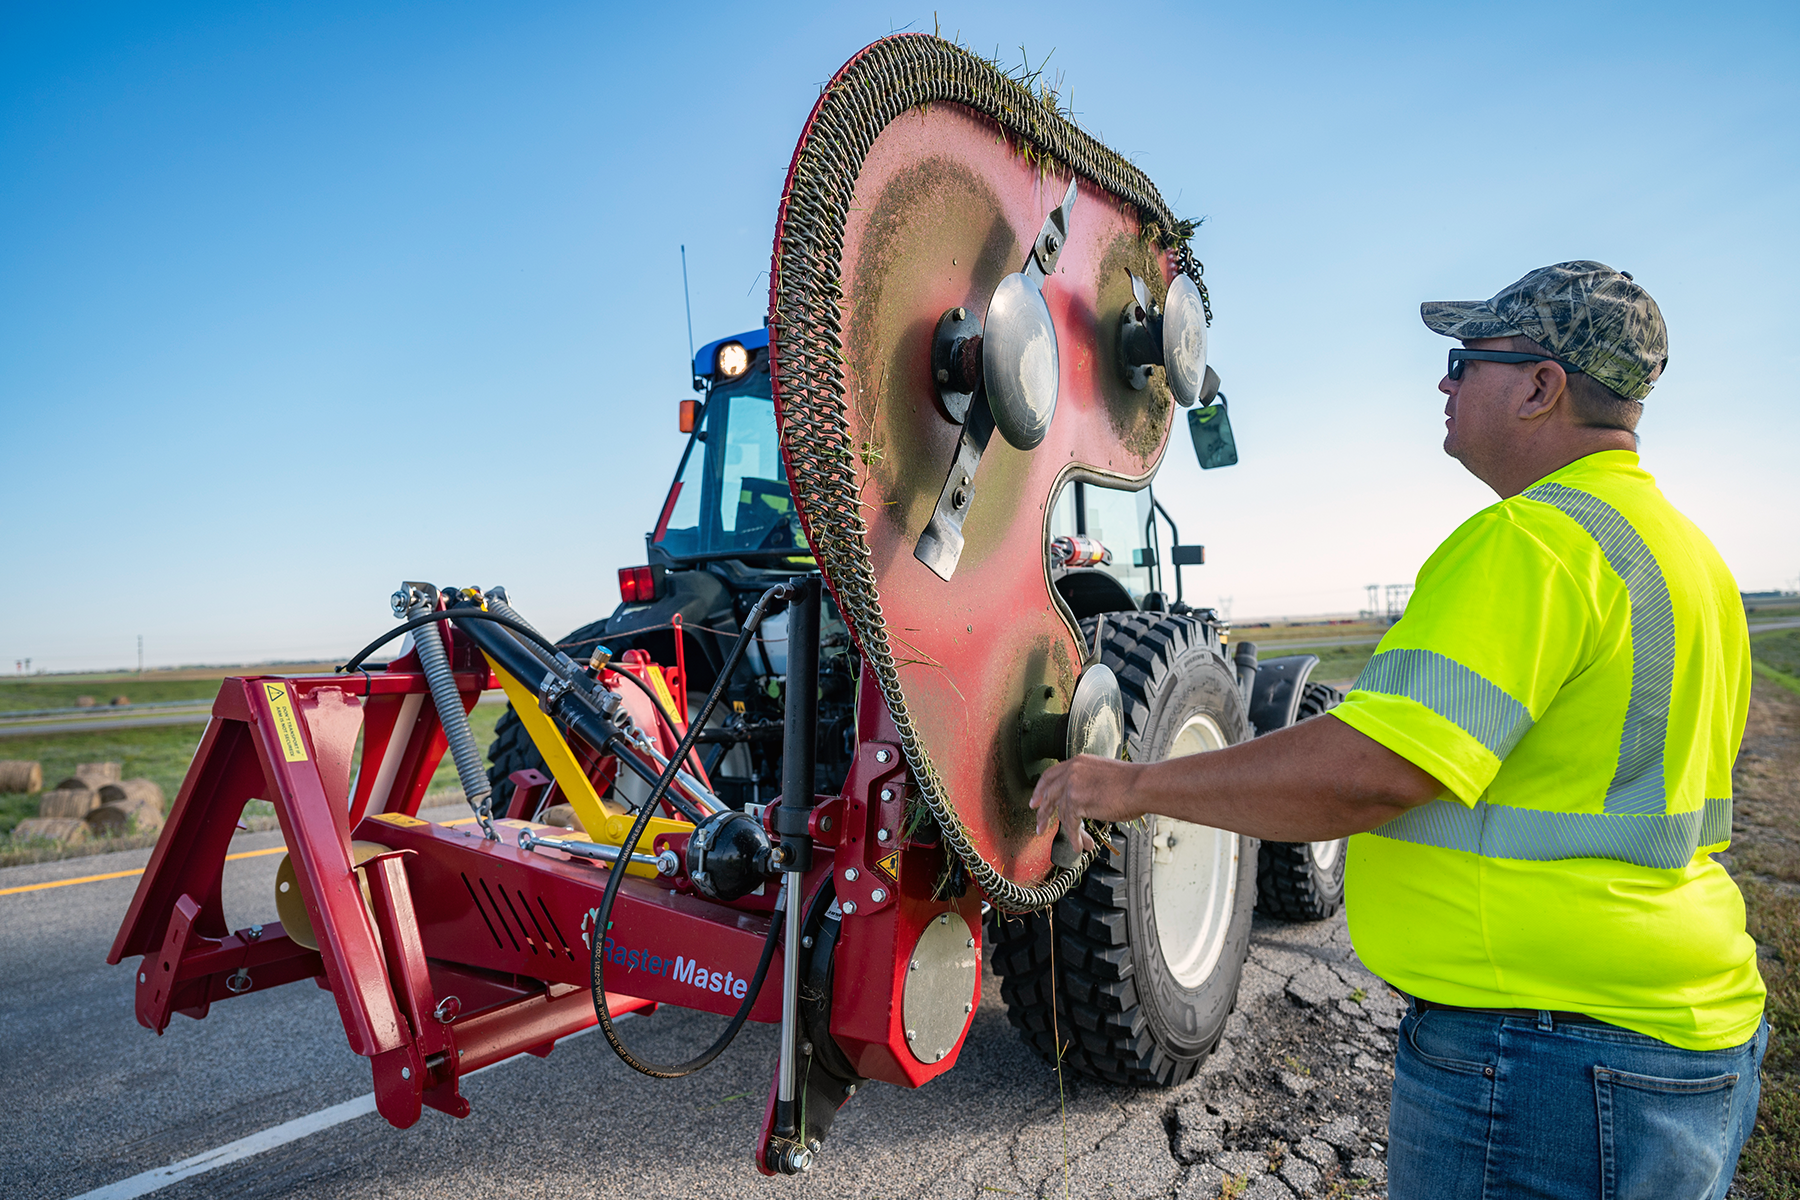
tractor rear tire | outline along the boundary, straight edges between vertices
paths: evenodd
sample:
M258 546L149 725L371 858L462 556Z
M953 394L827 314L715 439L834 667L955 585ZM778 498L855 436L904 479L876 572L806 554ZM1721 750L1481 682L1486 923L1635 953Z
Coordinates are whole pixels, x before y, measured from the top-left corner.
M1344 899L1347 838L1326 841L1293 843L1263 841L1259 850L1257 876L1258 889L1257 910L1267 916L1290 922L1318 921L1332 916L1341 908ZM1335 708L1344 694L1330 685L1308 682L1304 688L1295 724Z
M1216 1045L1235 1002L1247 948L1255 890L1256 840L1165 818L1118 828L1080 884L1050 910L1022 915L992 914L988 935L1009 1019L1027 1043L1048 1062L1062 1061L1096 1079L1127 1086L1170 1086L1189 1078ZM1205 623L1197 617L1134 613L1107 615L1101 659L1117 674L1123 696L1129 752L1133 761L1148 762L1233 744L1251 736L1241 692ZM1092 639L1096 621L1082 621L1084 633Z

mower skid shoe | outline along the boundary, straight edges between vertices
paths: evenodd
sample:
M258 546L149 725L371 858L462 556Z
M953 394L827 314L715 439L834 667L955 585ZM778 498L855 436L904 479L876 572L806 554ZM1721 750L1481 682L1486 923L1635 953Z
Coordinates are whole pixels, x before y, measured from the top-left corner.
M755 1155L757 1169L764 1175L799 1174L809 1169L829 1132L837 1112L867 1080L841 1078L828 1071L817 1054L803 1056L800 1066L800 1084L797 1102L801 1126L797 1140L778 1137L775 1130L776 1111L780 1081L779 1066L772 1081Z

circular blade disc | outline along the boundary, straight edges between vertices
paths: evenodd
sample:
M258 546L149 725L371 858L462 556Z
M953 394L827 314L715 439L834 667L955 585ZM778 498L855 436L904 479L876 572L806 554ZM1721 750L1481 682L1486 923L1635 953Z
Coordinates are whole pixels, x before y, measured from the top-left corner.
M1185 275L1177 275L1169 287L1164 316L1163 352L1168 385L1178 403L1189 408L1198 401L1203 393L1206 368L1207 329L1203 301L1193 280Z
M965 51L927 36L905 35L878 42L851 61L822 93L791 164L772 266L771 361L783 452L809 542L856 637L907 758L909 782L993 902L1010 911L1051 903L1071 882L1053 863L1051 834L1037 835L1021 727L1029 709L1068 712L1087 650L1074 616L1052 585L1046 549L1054 501L1072 480L1131 490L1145 486L1165 452L1176 404L1159 372L1141 392L1119 376L1116 315L1132 300L1131 276L1137 275L1154 303L1188 256L1154 235L1175 222L1153 184L1134 166L1038 104L1023 89ZM1030 349L1032 323L994 322L984 335L983 385L1002 390L987 366L990 336L1022 337L1004 360L1028 375L1043 368L1055 384L1019 388L1027 403L989 403L1001 436L987 437L987 422L958 423L941 400L932 350L941 315L954 308L998 316L1049 215L1065 199L1071 171L1079 182L1054 272L1031 291L1050 316L1041 349ZM922 540L966 474L960 554L948 579L916 555Z
M983 375L995 427L1011 446L1021 450L1033 450L1044 440L1057 404L1059 363L1056 330L1042 292L1021 273L1008 274L994 291L983 329Z

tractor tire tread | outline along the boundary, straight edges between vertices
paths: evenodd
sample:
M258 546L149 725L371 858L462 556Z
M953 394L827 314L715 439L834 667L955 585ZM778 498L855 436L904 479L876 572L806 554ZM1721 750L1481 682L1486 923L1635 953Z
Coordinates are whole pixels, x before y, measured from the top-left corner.
M1116 852L1104 847L1080 884L1055 906L1053 919L1044 911L1015 915L992 914L986 931L1009 1020L1028 1045L1047 1062L1057 1062L1056 1034L1063 1039L1061 1061L1086 1075L1120 1086L1171 1086L1188 1079L1217 1044L1215 1039L1195 1059L1174 1058L1154 1042L1140 1001L1127 931L1127 880ZM1160 684L1184 649L1210 640L1201 617L1136 613L1107 616L1100 658L1117 675L1130 729L1146 729ZM1080 622L1091 649L1095 618Z
M1340 850L1332 870L1322 873L1313 859L1309 844L1265 841L1260 844L1257 869L1258 892L1257 909L1262 915L1289 922L1312 922L1332 917L1342 906L1344 891L1343 871L1344 853ZM1296 724L1331 710L1341 702L1344 692L1324 683L1307 682L1295 717Z

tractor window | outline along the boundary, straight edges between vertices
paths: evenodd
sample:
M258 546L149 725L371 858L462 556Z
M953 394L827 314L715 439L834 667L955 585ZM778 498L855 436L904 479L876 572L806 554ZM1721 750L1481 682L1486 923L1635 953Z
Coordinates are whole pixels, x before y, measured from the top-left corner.
M1136 564L1136 554L1146 546L1146 524L1150 514L1150 495L1148 489L1128 492L1089 483L1078 486L1084 508L1079 520L1076 510L1078 485L1071 483L1061 489L1051 509L1049 537L1081 532L1101 542L1112 554L1112 563L1091 569L1101 570L1119 580L1134 599L1140 601L1153 587L1151 571Z
M652 539L674 556L740 551L806 549L779 450L773 406L767 374L756 373L734 387L716 389L706 404L703 431L691 443L677 483L664 504L669 517Z

